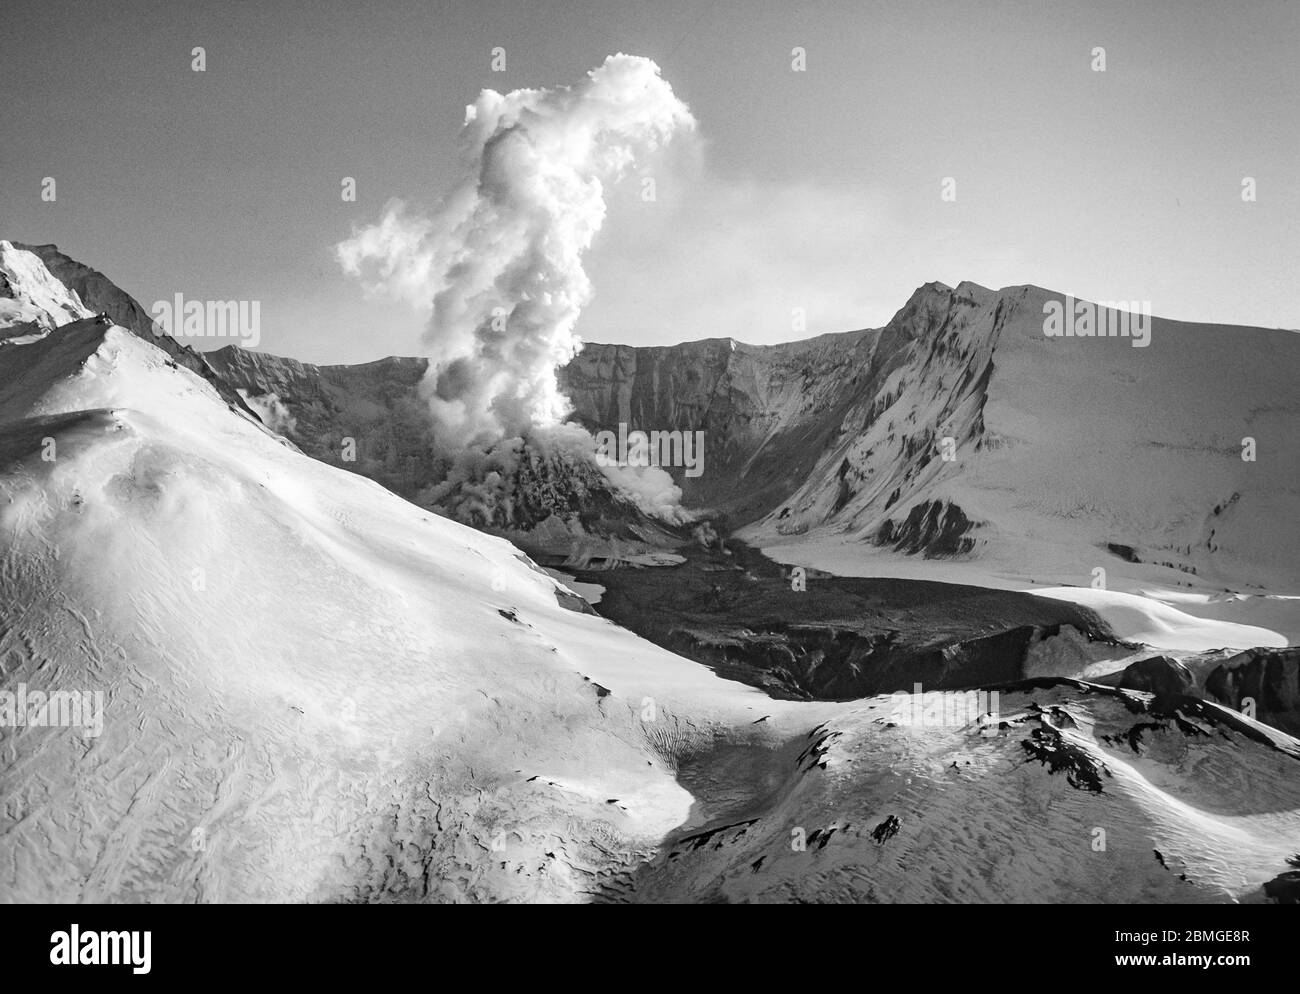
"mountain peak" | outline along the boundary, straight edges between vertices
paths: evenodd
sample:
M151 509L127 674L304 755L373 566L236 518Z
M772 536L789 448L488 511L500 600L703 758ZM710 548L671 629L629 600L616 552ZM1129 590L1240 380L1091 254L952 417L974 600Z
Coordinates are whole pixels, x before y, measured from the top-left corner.
M92 316L92 311L85 306L79 296L51 273L37 255L19 245L6 240L0 240L0 327L6 329L0 333L6 339L28 334L44 334L63 324Z
M272 376L302 438L326 450L348 436L361 457L344 468L307 457L228 409L209 383L171 358L177 343L113 324L31 252L0 243L0 306L53 324L0 343L0 547L0 625L8 635L5 686L98 701L83 730L31 727L6 736L3 893L28 901L675 901L948 900L955 894L1010 901L1187 900L1261 900L1296 846L1295 740L1258 722L1293 718L1295 649L1108 674L1135 691L1194 673L1205 699L1119 690L1051 674L1082 671L1090 633L1061 624L1008 627L1001 592L964 587L943 627L921 626L925 661L851 700L789 701L720 676L762 665L805 674L896 666L900 622L885 604L867 608L888 627L859 638L815 613L862 582L821 574L804 587L771 586L729 549L706 549L696 571L643 570L680 594L610 584L603 604L635 592L644 618L687 601L690 625L657 628L658 646L574 607L576 598L512 545L397 497L371 479L446 480L426 462L430 429L416 361L289 369L273 357L227 350L226 375ZM967 284L924 288L892 328L771 347L603 348L583 357L575 407L595 424L706 431L708 477L732 480L738 515L772 511L746 535L815 568L819 536L886 577L911 553L930 558L926 578L950 577L980 556L1003 577L1028 569L1079 585L1047 596L1104 607L1128 565L1226 586L1233 574L1294 590L1294 413L1259 401L1289 395L1300 354L1243 348L1240 337L1210 328L1191 351L1157 320L1150 351L1099 339L1047 339L1030 308L971 306L992 292ZM495 480L531 519L561 503L612 535L581 539L568 567L662 562L627 550L632 522L603 495L595 471L533 450ZM987 683L1013 665L1035 674L934 717L935 698L884 693L960 673ZM1082 803L1140 843L1106 868L1074 858ZM991 824L1005 837L1035 836L1043 845L1014 867L984 843ZM1230 443L1246 423L1268 458L1244 464ZM901 616L936 596L899 577ZM672 652L707 642L716 670ZM1100 559L1112 588L1082 587ZM1243 690L1258 688L1259 713L1242 714ZM809 828L805 846L791 846L792 819ZM171 859L185 837L213 842ZM1161 639L1184 632L1151 613ZM550 513L548 539L573 537ZM454 494L468 505L485 473ZM918 839L934 866L917 873Z
M202 354L161 331L145 307L101 272L70 257L55 245L0 241L0 262L7 260L12 273L7 282L18 285L21 295L46 319L41 321L39 313L33 314L44 331L98 313L104 314L113 323L164 351L176 362L208 380L227 403L255 417L242 398L218 376ZM0 325L16 326L24 321L21 315L0 312Z
M940 281L930 281L919 286L909 297L908 303L922 299L937 297L961 297L974 300L981 303L1003 291L994 290L969 280L963 280L954 288Z

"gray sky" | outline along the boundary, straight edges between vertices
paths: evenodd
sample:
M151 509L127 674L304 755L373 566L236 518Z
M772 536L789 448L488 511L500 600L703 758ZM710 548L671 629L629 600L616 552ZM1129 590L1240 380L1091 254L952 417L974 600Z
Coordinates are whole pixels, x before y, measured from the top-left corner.
M352 362L415 352L426 315L396 302L368 299L335 263L332 246L378 216L389 197L431 207L452 179L457 129L478 90L570 84L617 50L652 58L698 120L699 145L647 165L659 198L643 204L635 179L613 193L605 227L587 260L597 296L578 324L584 339L654 345L721 335L761 343L884 323L921 282L1033 283L1095 299L1149 300L1157 316L1297 328L1300 261L1299 3L1067 3L675 2L491 2L56 3L6 0L0 42L6 83L0 107L0 238L56 243L148 304L171 296L262 301L262 349L317 362ZM357 178L358 202L341 202L341 177ZM490 71L492 47L506 48L507 72ZM191 72L191 48L206 48L207 72ZM791 72L792 47L806 48L807 72ZM41 202L44 176L57 179L57 202ZM807 332L791 331L793 307L806 308ZM1242 179L1255 177L1257 202L1242 202ZM1106 72L1092 71L1094 47L1105 47ZM940 199L943 178L955 179L956 201Z

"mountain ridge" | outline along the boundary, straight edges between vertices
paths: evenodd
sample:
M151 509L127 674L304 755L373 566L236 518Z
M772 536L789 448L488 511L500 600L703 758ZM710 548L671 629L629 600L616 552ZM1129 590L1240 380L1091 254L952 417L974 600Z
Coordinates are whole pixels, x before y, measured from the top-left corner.
M1271 522L1300 513L1297 457L1282 441L1300 428L1300 408L1287 400L1260 408L1254 395L1286 396L1300 369L1296 338L1291 332L1243 326L1196 325L1153 317L1149 348L1133 348L1126 338L1048 338L1042 311L1049 301L1071 299L1028 283L993 291L967 280L954 287L933 280L920 286L883 328L831 333L778 345L750 345L727 337L648 347L592 343L558 374L574 406L572 418L591 432L632 428L705 432L705 473L693 478L669 466L686 504L783 560L841 572L902 573L916 557L943 564L954 582L1060 588L1095 583L1099 568L1120 591L1191 589L1200 614L1270 626L1300 641L1300 619L1257 593L1300 591L1296 541L1265 539ZM447 472L435 456L420 386L427 364L420 358L390 357L359 365L314 365L230 346L201 355L222 388L252 402L263 421L317 458L375 479L403 497L430 505L430 486ZM562 545L574 528L573 502L564 498L545 532ZM1178 482L1172 502L1157 497L1143 464ZM1247 437L1255 438L1262 454L1256 463L1234 462L1231 451ZM517 541L543 522L518 514ZM1205 598L1226 592L1251 599L1215 604ZM355 462L342 460L342 439L356 442ZM1003 485L1008 478L1025 481L1015 495ZM1125 415L1107 424L1109 409Z
M10 900L72 902L394 902L962 901L1261 902L1276 898L1300 824L1296 739L1205 700L1106 687L1056 674L997 687L998 699L896 694L839 704L774 700L572 607L572 595L509 544L403 501L379 484L305 456L152 341L91 312L31 255L0 245L7 292L0 304L0 624L5 664L0 700L0 888ZM87 723L48 702L102 695L102 725ZM1107 825L1107 846L1098 851L1084 826ZM1237 689L1273 673L1255 666ZM989 845L989 838L1032 840L1032 845Z

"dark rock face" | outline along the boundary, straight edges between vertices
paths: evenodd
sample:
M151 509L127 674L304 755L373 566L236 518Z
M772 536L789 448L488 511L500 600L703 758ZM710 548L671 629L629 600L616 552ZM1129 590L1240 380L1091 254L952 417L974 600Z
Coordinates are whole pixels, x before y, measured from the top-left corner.
M1258 720L1294 735L1300 735L1300 646L1280 649L1253 648L1230 658L1211 671L1205 678L1205 696L1237 711L1243 710L1243 703L1248 699L1254 702L1254 715Z
M1131 689L1160 694L1195 694L1195 679L1187 667L1170 657L1161 655L1152 657L1131 664L1124 670L1119 685L1122 689Z
M1112 776L1106 765L1084 749L1065 738L1057 728L1045 723L1042 727L1031 730L1028 738L1021 741L1021 747L1029 757L1043 764L1051 774L1064 773L1070 785L1077 789L1100 793L1104 792L1103 777Z
M417 390L428 366L424 359L391 357L367 364L319 366L232 346L206 353L208 361L226 382L254 398L276 397L293 420L292 426L272 424L309 455L332 465L369 477L400 496L415 501L422 489L442 479L446 469L435 457L427 406Z
M1222 650L1187 657L1188 665L1161 654L1131 664L1120 674L1102 681L1122 689L1145 691L1159 698L1187 697L1210 701L1239 714L1248 714L1258 721L1293 735L1300 735L1300 646L1279 649L1255 648L1229 656Z
M1107 550L1125 561L1131 563L1140 563L1141 561L1135 549L1130 546L1112 542L1108 542L1106 546Z
M877 544L890 545L896 550L913 554L920 553L926 558L939 558L961 555L974 549L974 539L968 534L975 526L958 506L953 503L935 500L922 502L912 507L906 518L899 525L887 519L878 531L876 539Z
M754 685L775 697L789 699L847 700L896 691L911 691L917 682L928 690L962 690L1022 679L1031 647L1071 626L1088 640L1114 646L1113 632L1091 611L1073 604L1027 594L928 581L817 576L808 579L803 590L794 589L786 571L744 544L732 541L726 553L683 547L687 562L667 569L597 573L575 571L580 579L605 586L598 613L661 646L711 667L721 676Z
M957 508L912 507L912 501L942 470L941 447L976 449L983 438L983 403L992 369L992 351L1005 316L991 291L965 283L955 290L933 282L918 289L885 328L822 337L783 345L756 347L724 339L653 348L589 344L560 374L561 386L574 402L576 419L593 431L628 423L631 428L704 430L707 456L704 476L694 480L673 472L688 504L716 507L736 526L766 518L780 534L797 534L837 517L858 526L881 525L894 504L907 509L902 521L887 523L904 550L944 556L968 553L975 543L966 533L974 527Z
M973 634L939 643L928 643L915 632L872 632L850 624L788 624L774 621L756 631L744 628L718 633L698 628L676 628L663 644L672 651L710 666L720 675L760 687L776 698L811 700L851 700L888 692L909 691L918 683L928 690L961 690L1024 679L1027 653L1033 643L1060 634L1061 624L1019 625L989 635Z
M716 506L740 524L767 512L805 482L824 450L838 438L844 417L871 387L870 365L879 332L857 331L773 346L751 346L728 339L714 339L667 347L634 348L629 346L590 344L559 374L560 386L574 403L574 418L591 431L617 431L621 422L631 430L704 431L705 471L696 478L671 470L688 504Z
M1300 904L1300 870L1291 870L1283 873L1264 884L1263 888L1266 896L1278 904Z

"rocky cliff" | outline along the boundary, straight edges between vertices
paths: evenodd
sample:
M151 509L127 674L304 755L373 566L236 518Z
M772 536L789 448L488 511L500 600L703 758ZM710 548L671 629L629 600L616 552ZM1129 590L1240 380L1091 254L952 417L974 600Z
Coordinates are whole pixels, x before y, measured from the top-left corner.
M876 331L856 331L768 347L752 346L729 339L715 339L666 347L589 344L560 374L561 386L574 404L574 418L592 431L617 431L622 423L631 430L704 431L705 471L696 478L671 469L687 504L717 508L738 523L760 516L795 490L806 478L827 446L833 443L845 415L872 387L870 371L879 336Z

